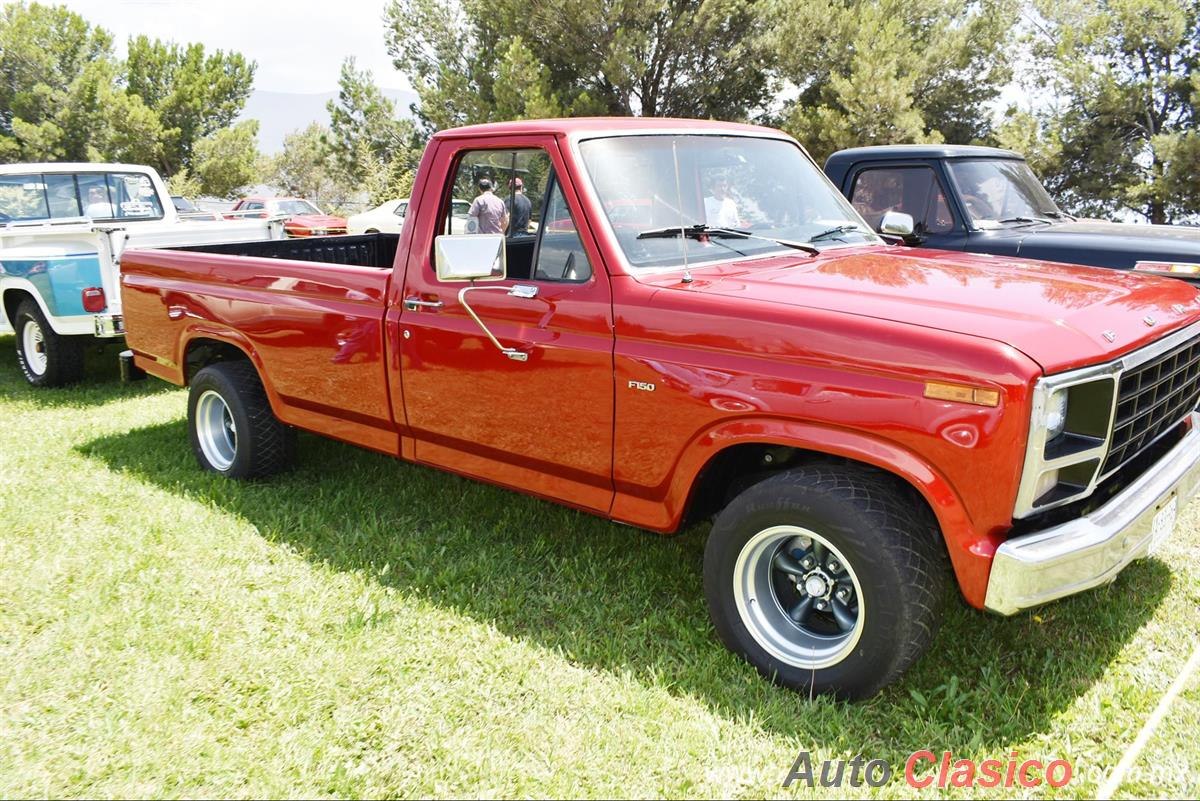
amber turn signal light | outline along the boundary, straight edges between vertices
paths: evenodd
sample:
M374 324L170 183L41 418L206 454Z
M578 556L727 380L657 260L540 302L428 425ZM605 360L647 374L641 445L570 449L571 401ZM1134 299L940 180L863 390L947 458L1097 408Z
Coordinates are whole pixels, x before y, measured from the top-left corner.
M1194 276L1200 274L1200 263L1184 263L1146 260L1135 262L1134 270L1138 271L1169 275L1181 275Z
M924 394L925 398L958 402L991 407L998 406L1000 395L998 390L981 388L938 382L925 382Z

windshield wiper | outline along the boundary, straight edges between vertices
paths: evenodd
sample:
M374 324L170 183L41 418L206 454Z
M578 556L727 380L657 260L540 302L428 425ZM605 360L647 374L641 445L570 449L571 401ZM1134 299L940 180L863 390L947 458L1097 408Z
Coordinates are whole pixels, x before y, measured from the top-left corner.
M836 238L840 234L863 230L857 224L849 223L841 224L820 232L810 237L807 242L814 242L826 238Z
M1017 216L999 220L998 222L1002 224L1007 223L1035 223L1050 224L1052 221L1042 217L1037 217Z
M658 238L670 238L680 236L695 238L707 237L764 240L781 246L803 251L815 256L820 253L819 249L805 243L757 235L745 230L711 226L704 224L695 224L687 227L678 226L649 229L641 232L637 235L637 239Z
M1074 222L1078 219L1070 214L1059 211L1045 212L1047 217L1051 217L1055 219L1063 219Z

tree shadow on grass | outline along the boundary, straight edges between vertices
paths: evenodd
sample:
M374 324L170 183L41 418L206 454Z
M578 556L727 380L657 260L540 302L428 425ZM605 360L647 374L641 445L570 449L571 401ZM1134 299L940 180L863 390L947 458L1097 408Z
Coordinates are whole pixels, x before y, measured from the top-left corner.
M62 387L48 388L37 388L30 385L23 376L17 363L14 336L0 337L0 401L10 401L35 405L42 408L88 408L131 397L158 394L176 389L173 385L159 380L149 380L128 384L121 383L118 357L124 346L120 341L105 343L88 343L85 354L85 378L78 383Z
M316 437L302 436L296 470L267 482L240 484L200 471L190 452L183 420L97 439L78 448L85 455L186 498L214 505L251 522L267 540L287 544L316 562L373 575L376 580L492 625L508 635L542 646L578 664L632 675L644 683L701 700L724 716L752 722L766 730L851 755L861 752L899 764L916 747L999 750L1050 728L1053 718L1101 678L1108 664L1153 612L1170 588L1170 572L1158 561L1143 561L1125 570L1116 585L1007 620L968 609L957 596L947 599L945 624L931 650L902 681L866 703L844 704L806 698L772 686L722 647L708 621L700 582L705 526L675 538L658 537L517 494Z

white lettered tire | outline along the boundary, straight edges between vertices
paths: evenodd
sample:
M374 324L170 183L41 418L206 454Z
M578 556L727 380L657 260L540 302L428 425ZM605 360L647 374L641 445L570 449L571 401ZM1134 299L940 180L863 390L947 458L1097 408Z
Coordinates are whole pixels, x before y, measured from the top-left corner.
M27 298L19 304L13 321L19 366L24 377L32 385L38 387L54 387L81 381L84 374L84 349L88 337L59 335L53 331L37 303L31 298Z

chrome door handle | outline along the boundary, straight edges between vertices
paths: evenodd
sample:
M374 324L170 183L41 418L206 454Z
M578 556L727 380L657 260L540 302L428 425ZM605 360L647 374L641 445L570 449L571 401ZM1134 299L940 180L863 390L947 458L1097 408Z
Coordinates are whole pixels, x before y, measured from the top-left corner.
M404 298L404 308L410 311L415 311L421 308L440 309L444 305L442 301L430 301L422 300L418 297Z

